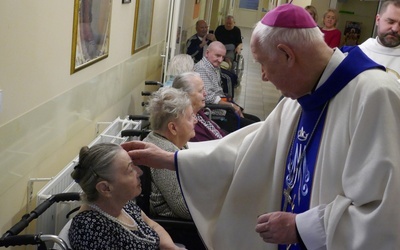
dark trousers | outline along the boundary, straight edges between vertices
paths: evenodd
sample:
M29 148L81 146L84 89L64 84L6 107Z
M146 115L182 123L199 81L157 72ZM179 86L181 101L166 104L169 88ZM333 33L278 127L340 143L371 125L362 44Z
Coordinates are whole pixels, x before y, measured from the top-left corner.
M228 110L225 116L225 117L220 119L214 120L220 127L229 133L233 132L241 128L260 121L260 119L256 116L250 114L244 113L243 112L244 117L239 117L236 113L229 111Z

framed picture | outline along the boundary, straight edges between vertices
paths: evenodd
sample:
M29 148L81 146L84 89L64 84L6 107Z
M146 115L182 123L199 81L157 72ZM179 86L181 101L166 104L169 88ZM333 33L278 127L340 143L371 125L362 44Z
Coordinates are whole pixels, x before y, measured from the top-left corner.
M361 22L347 21L345 27L344 33L343 33L345 38L344 45L349 46L351 46L358 45L359 40L361 31Z
M110 30L112 0L75 0L74 9L74 14L72 42L71 64L71 68L70 70L71 74L97 62L107 57L108 57L109 48Z
M122 0L123 5L124 4L129 3L131 3L131 0Z
M141 50L149 46L150 46L151 36L152 22L153 16L154 0L137 0L136 2L135 15L135 19L133 35L132 48L132 54Z

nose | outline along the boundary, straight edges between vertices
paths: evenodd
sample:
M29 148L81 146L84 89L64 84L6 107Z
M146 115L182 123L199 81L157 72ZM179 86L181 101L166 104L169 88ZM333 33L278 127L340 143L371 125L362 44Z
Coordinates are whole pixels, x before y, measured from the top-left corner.
M400 33L400 23L395 23L395 24L391 26L392 31L396 33Z

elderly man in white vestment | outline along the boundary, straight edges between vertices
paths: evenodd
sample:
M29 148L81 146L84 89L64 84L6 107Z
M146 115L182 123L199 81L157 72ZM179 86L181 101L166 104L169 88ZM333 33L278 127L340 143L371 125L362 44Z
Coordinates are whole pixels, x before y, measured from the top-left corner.
M246 250L269 249L333 249L342 250L387 249L400 249L400 216L398 211L400 183L400 89L397 82L382 67L371 60L357 46L347 54L329 47L325 44L322 34L311 17L303 8L290 4L283 4L267 13L254 29L251 39L251 49L255 60L261 64L263 80L270 81L286 96L277 106L264 122L257 123L239 130L219 140L191 145L191 149L173 153L163 151L153 145L140 142L130 142L123 145L135 163L157 168L164 168L176 171L186 203L204 241L209 249L223 250L232 249Z

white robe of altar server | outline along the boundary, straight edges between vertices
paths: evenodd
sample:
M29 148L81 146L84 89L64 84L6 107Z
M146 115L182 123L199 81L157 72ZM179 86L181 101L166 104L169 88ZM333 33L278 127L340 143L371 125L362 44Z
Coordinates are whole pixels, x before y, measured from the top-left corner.
M382 45L378 42L378 38L374 39L375 38L370 38L360 45L359 46L362 51L370 58L376 62L384 66L388 69L387 71L391 74L400 82L400 45L396 47L389 48Z
M312 249L358 250L370 249L391 250L400 248L400 94L399 85L383 71L374 69L363 72L354 79L330 101L314 173L310 210L296 217L297 225L304 241ZM246 127L219 140L190 145L193 149L177 152L177 165L179 178L184 196L198 229L209 249L220 250L237 250L277 249L277 245L265 243L255 231L257 215L281 210L282 187L287 156L300 113L300 107L297 101L285 97L277 106L265 121ZM344 57L337 49L319 82L324 82Z

